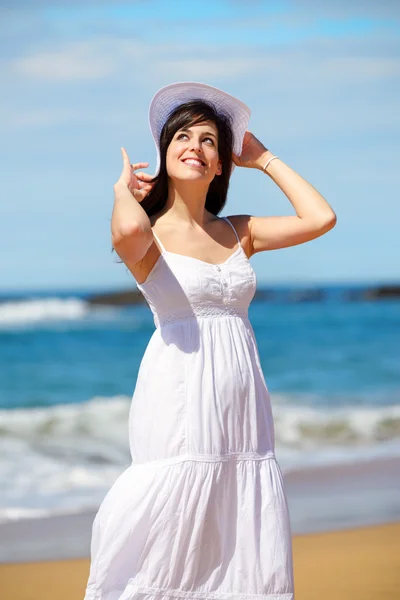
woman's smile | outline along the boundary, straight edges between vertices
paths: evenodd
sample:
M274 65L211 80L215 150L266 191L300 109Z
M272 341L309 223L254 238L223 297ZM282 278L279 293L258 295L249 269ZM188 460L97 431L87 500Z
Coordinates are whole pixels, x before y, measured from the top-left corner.
M189 158L187 159L183 159L182 163L183 162L188 165L197 168L202 168L206 165L199 159Z

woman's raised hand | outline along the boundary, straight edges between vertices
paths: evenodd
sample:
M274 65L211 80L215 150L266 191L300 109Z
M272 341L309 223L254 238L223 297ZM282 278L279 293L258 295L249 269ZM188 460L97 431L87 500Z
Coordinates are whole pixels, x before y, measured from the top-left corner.
M232 152L232 158L235 165L237 166L249 168L262 168L261 165L263 157L268 153L268 150L261 141L256 138L250 131L246 130L244 136L242 146L242 151L240 156L239 156Z
M123 168L120 176L115 185L122 183L126 185L133 196L138 202L142 202L143 200L151 190L154 184L150 181L154 178L147 173L141 172L135 173L136 170L140 168L146 168L149 163L147 162L143 162L131 164L126 150L122 146L121 150L123 161Z

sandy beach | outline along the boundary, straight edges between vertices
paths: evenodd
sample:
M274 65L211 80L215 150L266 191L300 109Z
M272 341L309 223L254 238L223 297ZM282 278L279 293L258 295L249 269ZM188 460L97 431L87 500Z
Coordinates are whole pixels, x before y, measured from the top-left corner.
M380 525L322 533L307 534L294 536L295 591L297 600L394 600L399 598L400 582L400 522ZM0 566L0 587L2 600L82 600L88 575L89 559L75 559L73 560L34 562L15 564L5 564Z
M285 484L290 508L293 538L296 600L398 600L400 591L400 493L399 484L400 460L394 457L356 463L312 468L290 472L285 475ZM25 519L0 524L0 600L82 600L88 577L91 528L95 512L87 511L78 514L51 516L41 518Z

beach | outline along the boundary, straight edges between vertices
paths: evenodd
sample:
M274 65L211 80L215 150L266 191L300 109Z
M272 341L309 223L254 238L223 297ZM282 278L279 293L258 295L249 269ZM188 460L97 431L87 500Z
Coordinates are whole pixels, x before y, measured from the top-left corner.
M399 597L400 583L400 458L382 458L377 460L295 470L284 476L292 523L296 600L391 600ZM88 576L91 527L95 512L87 511L80 513L19 520L0 524L0 587L2 600L82 600Z
M320 533L298 535L293 537L293 543L295 578L295 600L398 600L400 585L400 522L380 525ZM89 559L70 559L61 561L49 561L14 564L4 564L0 566L1 600L75 600L82 600L88 575Z

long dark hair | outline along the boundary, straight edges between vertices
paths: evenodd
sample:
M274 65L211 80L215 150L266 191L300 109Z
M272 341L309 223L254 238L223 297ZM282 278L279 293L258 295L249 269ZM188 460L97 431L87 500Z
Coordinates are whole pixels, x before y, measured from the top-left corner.
M154 184L151 190L140 204L149 217L157 213L163 209L166 203L168 195L168 175L166 167L166 156L168 147L177 131L183 128L189 127L207 120L211 121L216 125L218 133L218 152L222 165L222 175L216 175L209 186L206 198L205 208L216 216L223 208L226 202L230 179L232 164L233 138L232 122L228 115L219 113L212 103L201 100L192 100L176 107L168 117L162 129L160 137L160 166L159 173L151 180Z

